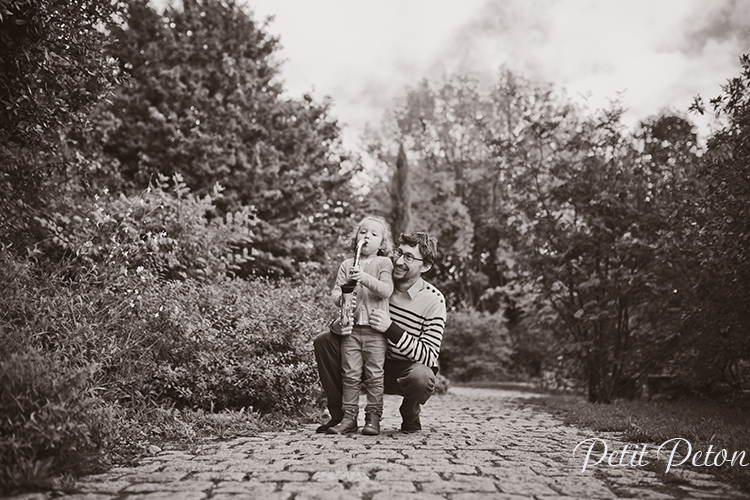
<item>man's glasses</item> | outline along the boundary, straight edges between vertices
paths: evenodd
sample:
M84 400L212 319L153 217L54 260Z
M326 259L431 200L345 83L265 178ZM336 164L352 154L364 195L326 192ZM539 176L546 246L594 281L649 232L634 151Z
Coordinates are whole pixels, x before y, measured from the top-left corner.
M395 260L397 260L402 257L403 257L405 264L411 264L414 260L420 261L424 260L416 257L410 253L404 253L400 248L396 248L394 252Z

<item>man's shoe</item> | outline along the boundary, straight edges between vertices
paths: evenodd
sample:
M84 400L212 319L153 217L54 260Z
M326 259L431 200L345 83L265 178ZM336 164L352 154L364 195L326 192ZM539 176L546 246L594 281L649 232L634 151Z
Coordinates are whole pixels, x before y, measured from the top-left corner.
M363 435L380 435L380 416L376 414L365 414L365 425L362 431Z
M334 426L327 429L326 434L344 434L354 432L358 429L356 418L350 417L345 416L340 423Z
M402 422L401 427L401 432L408 434L415 433L421 430L421 422L418 416L414 421L410 423Z
M315 432L318 433L325 433L329 430L328 429L336 425L341 421L332 419L327 422L323 424L318 427L317 428Z

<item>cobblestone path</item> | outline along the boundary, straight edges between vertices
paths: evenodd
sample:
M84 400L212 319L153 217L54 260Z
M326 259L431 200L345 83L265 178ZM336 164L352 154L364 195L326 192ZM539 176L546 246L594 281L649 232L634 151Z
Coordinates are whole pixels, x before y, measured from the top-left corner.
M596 465L582 472L585 452L572 453L579 442L595 437L604 440L611 450L625 446L615 436L576 429L539 410L521 403L530 394L504 390L451 387L447 394L434 396L422 410L423 432L409 435L399 433L398 397L386 396L382 435L376 436L351 435L339 436L315 434L313 424L298 429L206 444L197 452L165 451L144 460L139 467L114 469L104 474L88 477L78 482L79 493L66 495L37 493L14 496L13 500L44 500L58 497L67 500L152 500L171 499L198 500L251 499L274 500L361 500L622 499L738 499L747 497L705 473L674 467L668 477L647 467ZM644 461L656 457L653 449L642 457Z

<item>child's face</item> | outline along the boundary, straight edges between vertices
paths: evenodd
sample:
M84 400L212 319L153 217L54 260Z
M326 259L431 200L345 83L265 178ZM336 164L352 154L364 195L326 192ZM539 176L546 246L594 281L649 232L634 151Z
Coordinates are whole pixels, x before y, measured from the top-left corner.
M371 256L377 254L378 250L383 242L384 234L384 229L381 223L374 220L366 219L360 226L357 236L357 242L363 239L366 241L361 250L362 255Z

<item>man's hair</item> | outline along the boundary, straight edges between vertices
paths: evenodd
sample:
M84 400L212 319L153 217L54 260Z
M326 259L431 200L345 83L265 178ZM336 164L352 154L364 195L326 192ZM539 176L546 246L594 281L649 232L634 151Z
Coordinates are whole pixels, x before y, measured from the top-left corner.
M437 240L433 237L430 236L425 232L420 231L408 234L402 233L398 239L398 243L417 247L422 255L423 261L426 264L432 265L437 261L438 257Z

